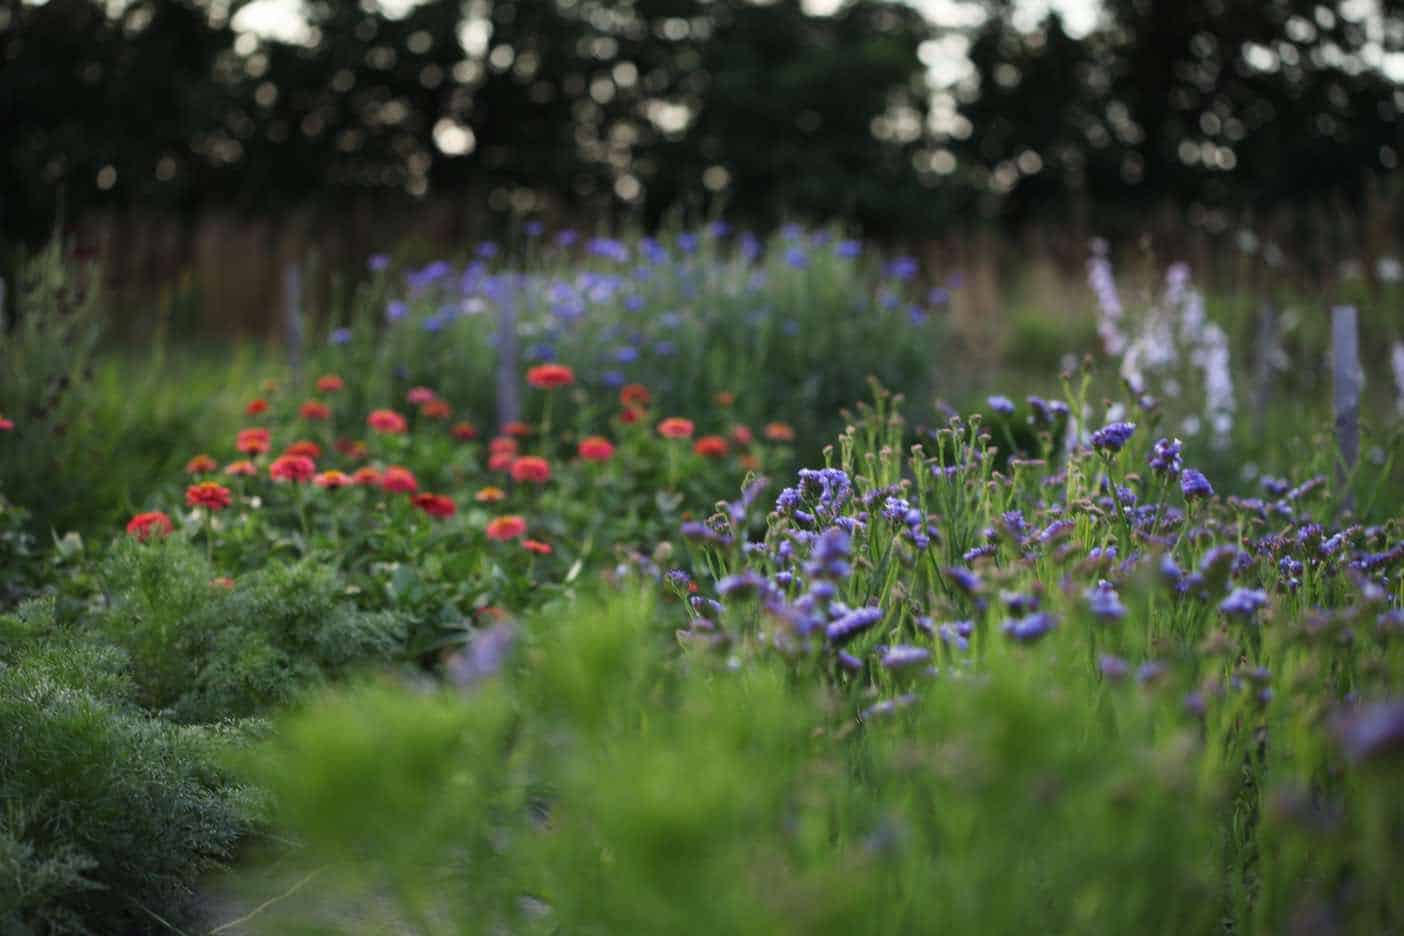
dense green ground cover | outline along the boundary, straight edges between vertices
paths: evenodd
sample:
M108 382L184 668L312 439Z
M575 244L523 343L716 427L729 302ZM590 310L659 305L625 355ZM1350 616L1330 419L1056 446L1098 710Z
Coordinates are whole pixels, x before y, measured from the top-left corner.
M1392 295L1360 296L1368 380L1360 465L1340 476L1330 430L1325 318L1288 296L1262 408L1257 405L1256 301L1152 281L1115 318L1104 278L1056 335L1027 294L1002 322L1003 367L989 368L952 306L955 283L833 237L788 231L765 246L709 233L662 242L537 242L511 263L482 247L455 263L381 263L313 328L298 367L266 349L208 350L99 344L94 296L54 252L37 260L2 350L0 454L0 925L22 932L206 932L257 909L229 932L841 932L1397 930L1404 818L1396 795L1404 743L1400 430L1387 369ZM505 308L517 349L521 426L495 425ZM1110 328L1133 350L1108 355Z

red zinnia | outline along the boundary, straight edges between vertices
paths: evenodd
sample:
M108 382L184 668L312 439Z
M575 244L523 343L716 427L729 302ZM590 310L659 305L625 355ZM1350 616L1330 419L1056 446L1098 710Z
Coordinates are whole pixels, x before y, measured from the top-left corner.
M453 515L456 511L455 502L447 496L429 493L423 493L411 497L411 504L432 517L441 518Z
M451 431L454 437L462 441L469 441L475 439L478 435L478 431L471 423L465 422L458 422L452 427Z
M269 406L266 400L260 398L252 401L247 405L245 410L246 414L252 416L259 415L267 411Z
M677 417L672 417L662 420L657 427L659 433L666 438L675 439L681 439L690 438L694 431L694 425L692 421Z
M199 454L190 459L185 466L185 471L189 474L204 474L213 472L218 469L218 464L212 457L207 454Z
M769 423L764 427L763 432L765 438L771 441L784 442L794 441L795 435L794 429L786 423L777 421Z
M331 414L330 407L319 401L312 400L302 404L299 411L302 418L311 421L324 421L330 418Z
M495 518L488 523L485 532L489 539L505 542L520 537L525 534L527 527L525 520L521 516L513 515Z
M287 480L297 482L305 482L311 480L316 473L316 466L314 461L308 456L296 454L284 454L273 461L269 468L270 477L276 480Z
M367 420L368 424L374 431L387 434L397 434L405 432L407 428L407 423L403 416L391 409L378 409L370 413Z
M434 399L423 404L420 408L420 415L428 419L443 420L449 418L452 414L452 407L446 401L439 399Z
M145 541L153 535L165 536L170 534L174 528L168 515L163 512L154 511L136 514L129 522L126 527L126 532L139 541Z
M733 441L740 446L748 446L753 442L754 438L753 434L749 427L738 424L732 428L731 436Z
M240 460L231 463L225 467L225 474L233 476L255 476L258 472L257 468L252 461L246 460Z
M211 481L206 481L189 486L186 491L186 505L192 507L204 507L213 512L221 511L230 505L233 500L229 489Z
M516 455L519 445L516 439L509 436L498 436L489 441L489 452L493 454L503 453L503 452Z
M346 437L338 437L333 444L334 449L339 453L353 460L363 458L366 453L366 447L364 442Z
M329 490L336 490L354 484L352 477L341 471L333 469L318 474L314 477L313 481L316 486Z
M511 465L511 475L514 481L521 483L529 482L536 483L544 483L549 480L551 472L549 464L546 459L536 456L523 456L516 459Z
M580 441L578 450L580 457L584 460L594 462L601 462L608 461L614 453L614 446L609 440L599 436L590 436Z
M532 431L531 427L527 423L520 421L510 421L503 428L503 433L508 436L523 437L530 435Z
M572 369L564 365L548 363L532 367L527 371L527 379L529 384L534 387L544 389L551 389L570 385L574 383L574 375Z
M727 454L728 445L725 439L716 435L708 435L698 439L694 445L694 453L704 457L721 457Z
M431 389L423 386L419 386L411 389L407 394L406 401L412 405L419 406L434 401L437 397L436 393Z
M413 493L419 489L417 480L411 471L401 466L392 466L385 469L379 483L383 490L392 493Z
M328 393L333 393L341 390L344 386L344 381L339 376L330 374L320 377L316 382L316 387L319 392Z
M267 428L256 427L242 430L237 433L236 440L236 449L243 454L255 455L267 452L270 446L270 434Z
M505 471L511 468L517 457L515 453L506 451L491 453L488 463L488 469L491 471Z
M370 466L366 466L357 470L352 476L352 480L354 484L361 486L379 485L382 480L382 473L377 469Z
M650 391L644 385L636 383L630 383L621 388L619 395L619 401L625 408L634 409L647 407L651 401Z
M8 432L14 430L14 422L7 418L0 417L0 431Z
M317 443L307 440L300 440L292 443L284 450L283 455L300 456L315 460L321 457L322 451L321 447Z
M523 548L532 553L543 555L550 555L553 551L551 545L541 541L530 539L524 539L521 544Z
M728 391L720 391L715 396L715 402L722 407L731 407L735 401L735 395Z
M620 421L626 424L633 424L639 421L641 410L637 410L632 408L625 408L620 415Z

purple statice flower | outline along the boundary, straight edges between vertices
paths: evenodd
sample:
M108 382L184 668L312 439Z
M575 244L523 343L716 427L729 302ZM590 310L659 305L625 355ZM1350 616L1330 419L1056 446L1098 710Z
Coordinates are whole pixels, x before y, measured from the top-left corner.
M1312 493L1322 487L1326 484L1326 479L1324 475L1318 475L1306 481L1294 488L1286 494L1286 499L1290 501L1295 501L1304 497Z
M627 262L629 258L629 252L627 246L620 241L603 237L591 238L587 245L587 251L590 255L621 263Z
M1145 663L1138 667L1136 677L1138 682L1144 685L1155 682L1167 672L1166 665L1160 662L1152 660Z
M1001 590L1000 595L1000 600L1011 613L1018 615L1025 615L1034 611L1039 607L1039 597L1035 594Z
M843 579L852 571L849 561L850 551L850 537L845 531L837 527L831 527L824 530L815 540L808 560L805 565L805 573L812 578L821 579Z
M1007 620L1002 626L1002 630L1008 637L1021 643L1032 643L1041 639L1057 627L1058 622L1056 617L1048 612L1041 612L1024 617Z
M1265 475L1261 479L1260 483L1265 491L1272 497L1282 497L1290 490L1290 484L1287 480Z
M495 258L499 252L499 248L497 244L491 241L483 241L478 244L475 250L475 254L479 259L489 260Z
M1012 401L1008 397L1001 395L992 395L987 398L987 403L994 412L1003 415L1010 415L1015 411L1015 407Z
M1102 580L1094 587L1088 589L1084 594L1090 610L1094 617L1106 621L1115 621L1124 618L1126 614L1126 608L1122 603L1117 592L1110 582Z
M1335 736L1349 759L1356 762L1374 760L1404 753L1404 700L1391 700L1357 705L1336 718L1333 726Z
M718 593L724 597L744 596L762 592L767 588L768 584L764 576L753 570L747 570L741 573L726 576L719 581L717 587Z
M1177 438L1170 439L1162 438L1155 442L1148 457L1148 463L1151 469L1159 474L1171 477L1177 476L1183 467L1182 456L1182 442Z
M1062 518L1051 522L1036 534L1035 538L1042 544L1047 544L1063 538L1075 528L1076 524L1074 520L1067 518Z
M330 343L334 345L345 345L351 342L352 338L352 333L350 329L343 327L332 330L329 337Z
M526 237L530 239L534 239L539 237L544 233L545 227L544 223L536 218L525 222L523 226L523 232Z
M677 245L681 253L689 255L695 253L699 244L699 239L697 235L693 233L680 233L677 238Z
M937 286L930 289L927 294L927 301L929 305L938 307L944 305L950 301L951 295L951 289L947 287Z
M931 657L931 652L929 648L912 645L895 645L890 647L881 655L880 665L889 670L899 670L923 664L929 661Z
M1187 499L1203 498L1213 496L1214 491L1209 481L1200 471L1192 468L1185 468L1180 475L1180 485L1183 496Z
M854 259L860 256L862 251L862 245L860 241L849 239L837 241L834 250L836 255L842 258L849 259Z
M841 668L854 673L861 672L863 668L863 662L857 657L845 651L838 651L836 657L838 664Z
M901 281L910 280L916 275L919 269L918 261L914 257L902 256L894 259L887 264L886 273L889 277Z
M993 555L998 551L998 546L992 543L971 548L965 551L962 555L963 561L969 562L973 562L978 559Z
M700 595L694 595L690 597L689 602L693 609L700 614L705 614L709 613L715 617L719 617L724 613L725 609L722 604L712 599L706 598Z
M1110 654L1102 654L1098 662L1098 669L1102 676L1110 681L1118 682L1126 678L1130 672L1130 666L1123 658Z
M809 255L805 251L803 247L795 246L786 250L785 257L785 262L791 267L798 270L802 270L808 268L810 261Z
M1304 569L1303 563L1290 557L1284 557L1279 560L1278 566L1279 570L1284 576L1293 577L1298 577L1303 573Z
M821 605L834 599L837 594L837 587L831 582L823 580L818 580L812 583L807 593L810 598L815 602Z
M390 264L390 257L385 254L377 253L370 256L367 262L367 266L370 271L378 273L387 270Z
M1090 437L1090 442L1095 449L1111 453L1118 452L1133 435L1137 424L1130 422L1120 421L1110 423L1092 433Z
M1259 589L1235 588L1231 594L1220 603L1219 608L1220 612L1226 615L1247 618L1251 618L1255 612L1265 606L1267 602L1267 596L1265 592Z
M574 245L579 239L579 233L573 229L563 229L557 233L555 239L556 245L562 248L568 248Z
M472 640L466 649L454 654L447 662L444 673L452 683L461 688L471 688L501 671L507 660L516 641L516 627L509 621L504 621L488 629L475 631Z
M983 583L979 575L972 571L958 567L947 567L942 570L943 574L955 587L969 595L978 595L983 589Z
M879 622L883 616L883 609L876 607L862 607L850 611L828 625L826 635L830 642L836 645L842 645Z
M600 374L601 383L610 388L616 389L622 387L627 381L626 375L619 371L611 369L604 371Z
M408 308L405 302L398 300L393 300L387 304L385 314L388 322L396 322L405 318L408 313Z
M674 588L686 592L691 583L691 578L685 570L678 568L669 571L664 577L665 581Z
M798 474L801 492L808 496L818 495L819 506L828 514L836 514L852 493L852 482L846 472L837 468L801 469Z
M909 693L901 695L889 700L884 700L866 708L859 714L862 719L871 719L876 717L890 715L915 703L918 697L914 694Z
M947 646L963 652L969 650L969 639L973 631L973 621L963 620L950 623L941 624L937 629L938 638Z

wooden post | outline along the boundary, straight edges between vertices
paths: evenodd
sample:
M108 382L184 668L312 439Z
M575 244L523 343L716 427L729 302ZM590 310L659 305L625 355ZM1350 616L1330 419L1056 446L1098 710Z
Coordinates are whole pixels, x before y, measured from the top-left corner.
M1277 325L1276 312L1269 299L1261 307L1258 315L1253 397L1255 438L1263 438L1266 430L1266 419L1271 397L1272 372L1277 349Z
M302 381L304 330L302 303L302 275L300 267L296 262L287 266L284 271L284 318L286 350L294 384L300 386Z
M521 406L520 398L516 307L517 297L510 286L504 290L498 305L497 358L497 412L499 433L508 423L520 420Z
M1338 306L1332 309L1332 360L1335 428L1338 448L1337 483L1344 505L1350 507L1350 500L1345 491L1346 483L1358 460L1359 442L1359 412L1362 378L1358 341L1358 323L1357 310L1352 306Z

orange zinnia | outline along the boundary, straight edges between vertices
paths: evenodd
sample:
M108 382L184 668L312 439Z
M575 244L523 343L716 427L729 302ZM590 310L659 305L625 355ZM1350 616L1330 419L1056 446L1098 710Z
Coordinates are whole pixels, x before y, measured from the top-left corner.
M451 431L454 437L462 441L469 441L475 439L478 434L477 430L471 423L465 422L458 422L453 426Z
M501 488L494 486L486 486L478 490L475 496L475 500L482 503L492 503L499 502L507 497L505 493Z
M315 485L328 490L336 490L354 484L353 478L340 470L333 469L317 474L313 480Z
M636 383L626 384L620 391L619 398L620 404L629 409L646 408L651 401L651 393L644 385Z
M213 472L217 470L218 464L212 457L207 454L199 454L190 459L185 466L186 473L191 474L204 474Z
M731 407L735 401L735 395L728 391L719 391L714 398L716 403L722 407Z
M549 464L546 459L536 456L523 456L514 460L511 465L511 475L514 481L521 483L544 483L549 480L551 472Z
M532 367L527 371L527 380L531 386L542 389L551 389L570 385L574 383L574 375L572 369L564 365L548 363Z
M269 468L269 476L275 480L284 480L296 482L304 482L312 480L316 473L316 464L310 457L298 454L284 454L273 461Z
M382 475L379 470L371 466L366 466L357 470L352 476L353 483L359 486L364 486L379 485L382 480Z
M221 511L230 505L233 500L229 489L211 481L206 481L189 486L186 491L186 505L192 507L204 507L213 512Z
M614 446L609 440L599 436L591 436L581 440L578 450L580 456L584 461L599 462L609 461L614 452Z
M367 422L371 429L377 432L387 434L397 434L404 433L407 429L407 423L404 417L393 410L387 409L378 409L371 412L368 417Z
M488 538L494 540L504 542L523 536L527 528L527 524L521 516L509 515L496 518L488 523L485 531Z
M248 460L240 460L231 463L225 467L225 474L233 476L256 476L258 472L257 468L253 462Z
M163 512L155 511L135 514L126 527L126 532L131 536L139 541L145 541L153 535L167 536L172 532L173 526L169 516Z
M420 415L428 419L442 420L450 417L452 413L452 407L445 401L441 399L434 399L423 404L420 408Z
M672 439L683 439L690 438L694 431L694 425L692 421L678 417L670 417L661 421L657 428L660 435Z
M418 490L418 482L412 472L402 466L392 466L385 469L379 483L383 490L393 493L413 493Z
M239 452L250 455L255 455L267 452L270 446L270 434L268 429L259 427L243 429L236 434L236 448Z
M550 555L553 550L550 544L540 541L532 539L524 539L521 544L523 548L532 553L543 555Z
M764 427L763 432L765 438L771 441L784 442L794 441L795 435L794 429L787 423L777 421L769 423Z
M708 435L698 439L694 445L694 453L704 457L721 457L726 455L729 447L725 439L716 435Z
M331 393L339 391L344 388L344 382L340 376L328 374L319 377L316 383L316 387L319 392L327 393Z

